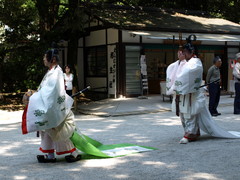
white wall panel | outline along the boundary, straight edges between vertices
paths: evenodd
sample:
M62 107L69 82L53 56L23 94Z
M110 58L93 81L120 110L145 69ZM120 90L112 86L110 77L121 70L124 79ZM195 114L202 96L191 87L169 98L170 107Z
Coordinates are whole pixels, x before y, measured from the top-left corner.
M106 34L105 30L100 30L96 31L92 31L89 36L87 36L85 41L86 43L86 47L92 46L105 45L106 43Z
M109 29L107 30L108 36L108 44L111 44L119 42L118 41L118 30L116 29Z
M125 44L126 42L133 43L139 43L140 41L140 36L129 32L127 31L122 31L122 35L123 41Z
M116 97L116 82L117 84L116 79L116 63L117 59L116 54L116 45L109 45L108 48L108 91L109 95L114 97L115 99Z
M103 77L90 77L86 78L86 86L91 86L91 87L94 91L94 88L107 87L107 78ZM97 91L103 91L104 93L105 89L103 88L101 89L97 89Z

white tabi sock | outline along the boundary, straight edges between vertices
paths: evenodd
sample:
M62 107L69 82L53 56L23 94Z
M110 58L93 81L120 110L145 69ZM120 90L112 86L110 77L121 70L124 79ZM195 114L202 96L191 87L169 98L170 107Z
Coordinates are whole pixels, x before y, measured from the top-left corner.
M48 153L47 157L49 158L47 159L54 159L55 158L55 154L53 153Z
M70 154L72 155L76 158L79 154L77 150L74 151Z
M179 143L182 144L186 144L190 141L188 139L183 137L180 141Z

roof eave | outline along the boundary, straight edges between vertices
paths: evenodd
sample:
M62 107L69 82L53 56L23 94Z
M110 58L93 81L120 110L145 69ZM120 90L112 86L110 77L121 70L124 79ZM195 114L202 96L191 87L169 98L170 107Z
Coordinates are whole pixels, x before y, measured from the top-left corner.
M131 26L124 26L116 25L112 24L113 27L118 29L125 30L132 30L136 31L140 30L143 31L143 30L147 31L151 31L166 32L174 32L191 33L195 33L212 34L227 34L236 35L240 35L240 32L226 31L218 31L202 30L186 29L182 28L178 28L174 29L170 28L154 27L147 27Z

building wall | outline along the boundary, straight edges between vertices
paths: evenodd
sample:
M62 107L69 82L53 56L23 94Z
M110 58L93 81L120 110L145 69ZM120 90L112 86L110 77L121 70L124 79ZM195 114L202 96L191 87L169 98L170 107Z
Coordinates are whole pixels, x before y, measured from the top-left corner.
M85 37L85 47L89 47L100 46L104 45L107 46L107 55L108 71L108 75L105 77L85 77L86 86L90 85L93 89L97 87L96 91L108 91L108 96L111 97L116 97L116 49L116 43L118 43L118 31L117 29L109 28L110 29L99 30L90 32L89 36ZM83 42L83 38L80 38L79 41L78 62L78 73L80 78L79 79L79 87L83 88L84 84L84 54L82 46L83 47L84 46ZM96 25L97 21L96 22L92 22L91 25Z
M85 37L85 47L98 46L102 45L106 45L106 30L99 30L97 31L92 31L89 36ZM86 86L91 86L92 89L96 89L98 91L106 91L107 83L107 77L85 77L86 79ZM100 89L97 89L95 88L99 88Z
M225 45L225 42L221 41L201 41L201 45Z
M118 43L118 30L116 29L110 28L108 29L107 30L107 42L108 40L107 44L111 44Z
M60 46L59 57L60 61L59 64L63 69L65 65L66 65L67 61L67 49L68 43L67 41L63 41L60 43L58 43L59 48Z
M94 31L90 32L90 35L86 37L85 42L86 47L94 46L105 45L106 43L106 30L97 30L99 31Z
M117 43L119 43L119 37L117 29L110 28L110 29L99 30L90 32L89 36L85 37L85 46L88 47L99 46L103 45L107 46L107 62L108 66L107 68L108 74L107 72L107 77L85 77L85 85L89 85L93 88L97 88L102 87L102 89L98 89L98 91L107 91L103 88L107 88L109 98L110 97L116 98L117 88L117 84L116 79L117 80L116 74L118 66L116 66L117 58L116 51L117 53ZM158 44L160 45L164 43L164 40L160 39L153 39L145 36L141 37L138 35L133 34L128 31L122 30L122 42L126 45L130 44L133 45L140 46L140 43L145 44ZM83 89L84 83L84 60L83 43L83 39L79 40L78 64L78 73L80 81L78 86ZM200 45L214 45L211 47L218 46L224 46L226 42L210 41L202 41ZM238 52L238 48L228 48L228 60L234 55ZM230 85L229 84L232 77L231 73L232 73L230 67L226 67L230 69L228 69L228 90ZM170 52L165 55L166 56L166 60L170 59L174 59L173 52ZM205 59L210 59L214 56L214 52L210 54L205 53ZM227 45L232 46L237 46L240 45L236 42L228 42ZM168 58L168 55L172 56ZM170 64L167 61L166 64ZM150 53L148 56L151 57ZM64 54L67 55L67 52ZM96 23L92 25L96 25ZM208 57L209 54L209 58Z
M223 41L201 41L199 46L202 45L209 45L210 49L202 50L199 52L203 61L204 71L204 79L205 77L208 69L212 64L212 59L213 59L215 55L219 55L223 58L224 62L224 67L222 67L222 72L224 73L222 76L224 84L224 89L229 90L230 85L230 81L232 78L232 70L229 65L229 59L235 58L233 56L237 53L239 49L237 46L239 46L239 42L227 42L227 44ZM167 51L163 49L162 50L162 51L166 51L164 56L157 53L160 53L160 49L152 49L151 51L151 47L150 47L150 51L146 52L145 51L147 60L156 59L160 59L162 58L168 60L172 59L174 61L173 53L168 50ZM132 35L130 31L123 31L123 41L126 45L131 44L137 46L141 45L140 42L140 36L138 35ZM164 40L151 38L146 36L142 36L142 38L141 42L144 48L147 43L149 46L159 45L164 44ZM226 48L229 50L225 51L224 50L224 46L227 45L228 47L235 46L238 48ZM151 76L151 74L155 72L153 71L148 71L148 75ZM215 48L219 48L222 47L222 48L221 52ZM177 53L175 53L175 60L177 57ZM150 66L148 63L148 68L149 70ZM158 63L156 61L156 67ZM166 62L166 65L170 63ZM229 54L224 54L224 53L228 53ZM168 57L168 55L170 56L172 57ZM207 48L208 46L204 47ZM148 83L151 84L151 82ZM165 66L160 66L163 67Z
M88 77L86 80L86 86L90 86L91 88L92 89L96 91L103 92L107 91L106 90L107 78L103 77Z
M78 42L78 47L83 47L84 46L83 42L83 38L80 38Z
M78 84L80 89L86 88L84 86L84 49L82 48L78 48L78 55L77 68Z
M78 44L78 53L77 68L76 68L78 79L78 83L79 89L81 89L85 88L84 85L84 57L83 42L83 38L80 38Z
M122 31L122 42L125 43L139 43L140 41L140 36L138 35L133 34L128 31Z
M227 42L227 45L230 46L240 46L240 42Z
M119 30L110 28L111 29L107 29L107 48L108 56L107 54L108 68L108 96L114 98L116 98L117 95L116 94L117 88L116 90L117 85L116 78L117 59L117 49L116 43L118 43L118 31Z
M142 38L142 43L154 43L152 44L162 43L165 41L161 39L152 39L148 37L144 36Z
M67 63L67 57L68 47L67 49L68 45L68 42L66 41L62 41L64 42L60 42L62 43L58 45L62 47L64 47L60 49L65 52L63 53L65 54L61 53L60 59L65 62L62 62L62 65L66 65ZM64 54L64 58L63 56Z
M116 84L117 86L116 77L116 68L117 68L116 66L117 62L116 45L108 45L108 91L109 97L117 98L116 97Z

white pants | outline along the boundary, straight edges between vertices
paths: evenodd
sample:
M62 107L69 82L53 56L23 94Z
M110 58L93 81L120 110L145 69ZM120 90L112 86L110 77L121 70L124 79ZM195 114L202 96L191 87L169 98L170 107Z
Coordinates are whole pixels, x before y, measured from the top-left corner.
M76 128L74 121L74 115L71 110L70 112L66 118L58 127L52 129L44 130L46 131L41 131L41 144L40 151L42 151L44 153L52 153L56 151L56 154L59 155L63 154L70 153L76 150L76 149L70 139L70 138L73 134Z
M45 132L41 131L41 144L40 151L42 151L44 153L51 153L56 152L57 155L66 154L66 153L70 153L76 150L76 149L70 139L65 140L61 141L53 141L51 137L49 136L47 132Z
M182 113L180 113L180 116L183 127L185 132L184 137L190 140L195 140L199 135L200 137L200 132L198 120L198 115L193 115L189 118L184 117L184 114Z

